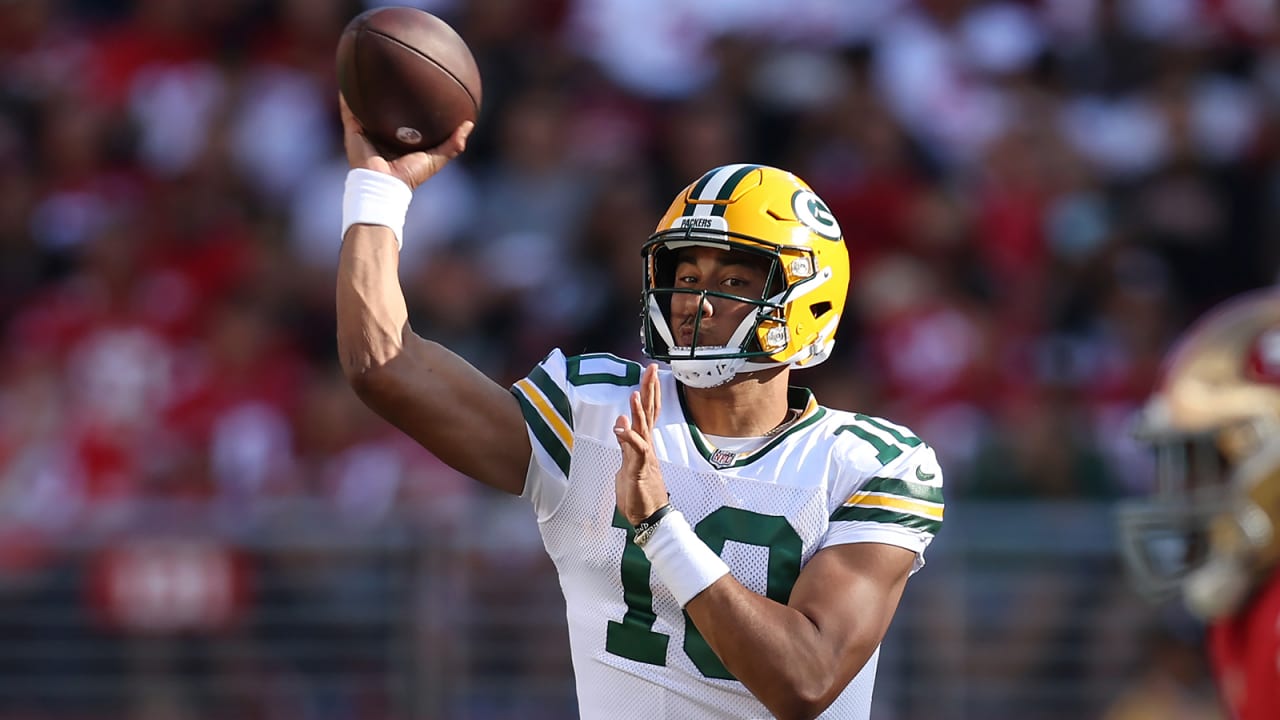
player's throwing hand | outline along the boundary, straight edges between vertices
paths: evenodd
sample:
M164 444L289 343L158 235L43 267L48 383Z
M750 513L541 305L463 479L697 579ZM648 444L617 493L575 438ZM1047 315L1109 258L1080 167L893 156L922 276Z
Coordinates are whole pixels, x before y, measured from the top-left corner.
M381 155L366 136L363 129L340 93L339 101L344 133L344 145L349 163L352 168L362 168L392 175L413 189L441 170L449 161L463 152L467 139L475 125L472 121L463 122L447 140L430 150L414 152L389 160Z

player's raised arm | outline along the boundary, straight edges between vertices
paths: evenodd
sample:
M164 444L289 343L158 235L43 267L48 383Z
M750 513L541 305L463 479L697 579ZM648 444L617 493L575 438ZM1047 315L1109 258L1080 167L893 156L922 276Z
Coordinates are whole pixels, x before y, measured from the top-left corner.
M493 487L516 494L522 491L531 448L517 401L502 387L445 347L417 336L409 326L407 308L398 277L400 233L413 188L428 179L463 150L473 123L464 123L446 142L426 152L416 152L388 161L373 148L344 101L340 100L346 150L351 169L344 198L344 232L337 277L337 340L341 365L352 386L367 405L454 468Z

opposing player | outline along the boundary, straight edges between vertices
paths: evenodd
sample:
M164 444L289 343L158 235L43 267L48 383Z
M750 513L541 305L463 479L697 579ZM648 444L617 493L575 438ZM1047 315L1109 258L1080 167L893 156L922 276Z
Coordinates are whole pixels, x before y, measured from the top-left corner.
M1162 380L1140 415L1139 436L1152 444L1157 454L1157 489L1153 496L1121 507L1120 517L1124 555L1137 586L1153 598L1180 595L1190 611L1207 623L1210 658L1222 698L1235 720L1273 720L1280 716L1280 489L1280 289L1248 292L1214 310L1188 330L1167 359Z
M712 170L680 193L644 247L643 340L646 355L662 363L644 366L602 353L568 358L555 349L508 392L446 349L411 332L396 272L399 229L412 191L464 147L468 125L437 149L388 162L375 153L344 106L345 141L350 164L337 292L339 345L344 370L365 402L442 459L483 483L530 499L565 595L580 712L585 718L868 718L879 646L905 586L942 521L941 473L931 448L905 428L880 419L823 408L807 390L788 386L792 368L817 365L829 355L847 291L848 261L839 227L821 200L798 178L775 168L741 164Z

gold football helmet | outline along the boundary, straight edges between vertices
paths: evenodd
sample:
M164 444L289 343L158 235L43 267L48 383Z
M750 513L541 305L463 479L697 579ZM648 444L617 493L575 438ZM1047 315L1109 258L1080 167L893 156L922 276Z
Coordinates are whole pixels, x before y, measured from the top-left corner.
M763 165L739 164L712 169L679 193L642 249L646 278L642 314L642 337L646 356L669 363L677 379L691 387L712 387L730 381L736 374L786 365L805 367L815 366L830 356L849 285L849 260L840 227L828 207L805 182L788 172ZM767 289L763 297L745 297L708 290L679 289L675 287L676 250L693 245L750 253L769 262ZM690 347L677 346L670 325L671 298L679 293L721 297L755 305L724 346L698 346L696 326Z
M1126 503L1120 510L1121 541L1125 559L1138 588L1155 598L1180 593L1190 611L1205 620L1227 615L1239 608L1280 559L1280 289L1251 292L1224 304L1191 327L1169 355L1160 384L1139 415L1135 434L1156 449L1156 492L1148 499Z

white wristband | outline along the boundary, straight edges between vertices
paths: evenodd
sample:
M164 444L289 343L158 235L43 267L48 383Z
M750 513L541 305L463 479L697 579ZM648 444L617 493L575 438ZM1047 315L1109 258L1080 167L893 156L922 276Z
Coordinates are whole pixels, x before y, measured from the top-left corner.
M403 228L408 207L412 198L412 190L401 180L389 174L357 167L348 172L345 184L342 209L343 215L342 238L353 224L381 225L390 228L394 234L399 248L403 246Z
M730 572L728 565L698 537L680 511L671 511L659 522L652 534L642 548L659 580L671 591L681 608L717 580Z

